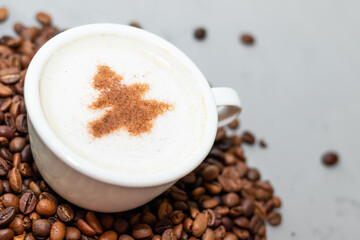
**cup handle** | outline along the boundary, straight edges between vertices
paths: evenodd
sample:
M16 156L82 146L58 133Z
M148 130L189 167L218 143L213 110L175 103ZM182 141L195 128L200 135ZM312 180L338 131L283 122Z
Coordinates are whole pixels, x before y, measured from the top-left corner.
M234 89L222 87L216 87L218 88L213 88L211 89L218 109L218 127L220 127L224 126L228 124L237 118L240 113L242 108L240 99L237 93Z

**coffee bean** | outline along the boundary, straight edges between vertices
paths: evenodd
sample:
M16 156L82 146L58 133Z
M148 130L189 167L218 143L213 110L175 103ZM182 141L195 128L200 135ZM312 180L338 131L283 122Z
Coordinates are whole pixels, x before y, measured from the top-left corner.
M28 233L28 235L27 233L24 240L36 240L32 233Z
M1 7L0 10L0 22L2 22L6 20L8 16L9 12L8 14L8 9L3 7Z
M96 234L95 230L86 222L82 219L78 219L76 222L76 224L79 229L82 233L86 235L93 236Z
M10 141L9 148L11 152L19 152L25 147L26 143L25 139L21 137L16 137L14 138Z
M206 229L207 227L207 218L204 213L199 213L196 217L193 223L192 230L193 235L196 237L198 237L202 235Z
M216 240L220 240L224 238L226 231L225 227L221 225L215 229L214 232L215 238Z
M43 25L47 26L51 25L52 20L50 15L46 13L42 12L38 12L40 13L37 13L36 17L37 21Z
M74 216L74 212L72 208L68 205L66 204L62 204L57 207L57 211L56 212L58 217L64 222L69 222L73 220Z
M274 211L270 213L269 214L267 217L269 224L274 225L272 226L276 226L280 224L281 222L281 216L278 212L274 212Z
M32 231L35 236L41 238L48 236L50 232L51 226L49 222L45 219L37 219L39 220L35 220L32 225Z
M64 239L66 231L65 226L62 222L56 222L51 226L50 235L50 239L53 240L60 240Z
M104 230L108 230L112 228L113 225L115 220L113 215L109 214L101 214L99 218L101 224Z
M1 210L0 211L0 227L4 227L8 225L15 217L16 213L16 209L13 207L6 207L5 209Z
M92 229L94 229L97 234L101 234L103 231L102 227L99 220L98 219L94 212L88 211L85 217L86 221Z
M246 176L247 176L248 179L252 181L256 181L260 179L260 173L255 169L249 169Z
M18 217L15 217L11 223L9 225L10 228L14 230L15 234L18 235L22 234L24 231L24 223L22 219Z
M167 217L172 213L173 209L171 205L168 201L163 201L160 205L158 209L158 219L161 220L165 218L166 217Z
M29 164L25 162L26 163L21 163L19 167L20 174L24 177L31 177L32 175L32 173L31 168Z
M15 126L17 130L18 131L22 133L27 133L28 131L27 121L27 117L26 114L21 114L17 116L15 122Z
M7 138L4 137L0 137L0 146L2 146L7 147L9 142Z
M238 226L242 228L249 228L249 224L250 224L249 220L245 217L238 217L234 219L234 223Z
M177 240L177 239L174 233L173 229L169 228L170 229L165 230L162 235L161 239L164 240Z
M210 165L206 167L202 172L203 179L206 181L210 181L214 180L218 177L219 173L219 168L217 166L213 165Z
M0 84L0 97L7 97L11 96L13 92L12 91L10 87L6 86L1 83Z
M241 240L245 240L249 239L250 235L249 231L244 229L239 229L241 228L234 227L232 230L237 237Z
M39 200L41 200L46 199L52 202L55 206L56 208L58 204L58 201L56 197L52 194L48 192L47 192L44 190L48 190L46 185L44 187L45 182L41 180L39 188L43 191L45 192L42 192L39 196Z
M129 228L129 223L124 219L118 218L120 219L115 219L114 225L114 229L118 234L122 234L127 232Z
M11 191L11 188L8 180L2 180L3 190L3 192L8 193L12 192Z
M188 198L186 192L178 188L173 186L171 189L171 197L175 200L181 201L185 201L189 199Z
M19 169L20 167L21 162L20 153L15 153L13 156L13 162L12 160L13 166L13 168L15 168Z
M222 187L220 183L215 181L209 183L205 183L206 190L210 193L216 195L214 194L218 194L222 191Z
M156 224L157 220L156 216L153 213L146 211L142 214L141 218L141 222L147 224L151 226L154 226Z
M207 228L203 235L202 234L201 240L215 240L215 235L213 230L209 228Z
M250 199L244 199L242 202L242 204L244 216L248 217L248 216L252 215L255 209L255 205L254 200Z
M251 219L249 224L249 228L251 233L256 234L259 230L264 224L264 223L260 216L258 215L254 215Z
M251 45L254 44L255 40L253 36L249 34L242 34L240 38L243 44L247 45Z
M8 174L10 167L10 166L7 161L6 161L2 158L0 156L0 176L6 176Z
M23 149L20 154L21 160L21 161L26 162L30 162L32 156L31 149L29 144L27 144Z
M68 240L76 240L80 239L81 235L80 230L78 228L72 227L66 227L65 239Z
M221 224L225 227L226 231L231 231L232 228L234 224L233 223L232 219L226 216L224 217L222 217L221 220Z
M19 209L19 200L15 195L10 193L7 193L2 196L2 204L7 208L12 207L14 208L17 213Z
M51 201L47 199L41 199L38 203L36 207L36 212L40 214L42 216L50 216L56 213L56 208L55 204Z
M160 234L161 234L167 229L173 227L173 224L171 220L164 218L166 219L163 219L159 221L155 224L155 231Z
M30 190L32 190L36 196L39 196L41 194L41 190L39 186L33 181L31 181L29 185Z
M14 236L14 231L12 229L8 228L3 228L5 229L0 229L0 239L3 240L12 240Z
M14 168L10 170L9 176L9 180L10 186L13 191L17 193L20 193L21 191L22 178L19 169L15 168Z
M8 127L10 126L5 125L1 125L0 128L0 136L3 137L8 138L6 139L11 140L15 135L15 129Z
M267 143L264 141L266 140L260 139L259 143L260 147L265 148L267 147Z
M140 28L141 29L142 28L140 24L137 22L132 22L128 24L133 27Z
M0 82L4 83L5 84L13 84L19 81L20 79L20 70L17 68L12 67L14 68L9 68L1 69L0 72Z
M31 230L32 224L31 220L29 216L25 216L23 220L24 224L24 230L27 232Z
M251 133L247 131L245 131L242 136L242 140L244 143L253 144L255 143L255 136Z
M19 206L20 212L22 212L24 214L29 214L34 210L37 203L37 199L34 193L32 192L25 192L21 197L19 202Z
M185 216L185 214L181 211L179 210L175 210L170 216L170 218L173 224L175 225L179 224L184 220Z
M224 204L229 207L233 207L239 204L240 200L240 198L236 193L232 192L230 193L229 193L225 195L224 195L222 199Z
M99 240L118 240L118 236L116 232L114 231L108 231L104 232L104 233L100 235Z
M338 161L338 157L337 153L329 151L330 152L325 153L322 158L322 160L323 164L324 164L328 166L330 166L335 165Z
M237 235L231 232L226 232L223 240L238 240L238 237L236 236Z
M239 126L239 121L240 120L236 119L234 120L228 125L230 129L237 129Z
M206 208L213 208L217 206L218 204L218 202L213 198L207 195L202 195L204 196L201 196L199 200L201 207Z
M137 239L142 239L150 237L152 234L152 230L150 226L146 224L138 224L134 226L132 232L132 236Z
M135 239L131 236L126 234L122 234L122 236L121 234L118 240L133 240Z
M194 33L194 37L199 40L201 40L205 39L207 34L205 29L203 28L197 28Z

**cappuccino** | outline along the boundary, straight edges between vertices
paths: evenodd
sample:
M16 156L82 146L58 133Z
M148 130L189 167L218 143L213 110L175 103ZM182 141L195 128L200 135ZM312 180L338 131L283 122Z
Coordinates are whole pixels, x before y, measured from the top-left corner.
M81 38L65 44L56 50L45 65L43 69L40 81L40 93L42 108L46 118L52 130L63 143L76 154L101 168L124 174L149 174L172 168L185 159L196 149L203 140L206 127L206 109L201 91L197 87L195 76L181 61L159 46L138 39L112 34L102 34Z

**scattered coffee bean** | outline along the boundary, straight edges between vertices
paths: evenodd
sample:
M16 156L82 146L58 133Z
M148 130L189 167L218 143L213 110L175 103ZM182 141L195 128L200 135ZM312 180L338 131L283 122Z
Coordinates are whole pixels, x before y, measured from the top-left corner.
M243 44L248 45L253 45L255 41L254 37L252 35L248 34L242 34L240 38Z
M207 34L205 29L203 28L197 28L194 33L194 37L199 40L201 40L205 39Z
M37 13L36 17L37 21L38 21L43 25L47 26L51 25L52 20L50 15L46 13L42 12L38 12L40 13Z
M266 140L260 139L259 143L260 147L265 148L267 147L267 143L264 141Z
M330 166L335 165L338 161L338 157L337 153L329 151L330 152L325 153L322 158L322 161L325 165Z
M245 131L242 136L242 140L244 143L253 144L255 143L255 136L251 133L247 131Z
M1 7L0 10L0 22L2 22L6 20L8 16L9 12L8 14L8 9L3 7Z
M280 224L281 222L281 215L277 212L271 212L267 217L268 221L271 225L276 226Z
M137 22L130 22L129 25L133 27L140 28L141 29L142 28L140 24Z

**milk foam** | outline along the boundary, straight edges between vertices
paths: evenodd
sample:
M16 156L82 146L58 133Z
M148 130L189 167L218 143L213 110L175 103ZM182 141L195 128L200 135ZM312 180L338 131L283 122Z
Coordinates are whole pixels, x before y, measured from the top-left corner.
M40 83L41 104L47 120L53 131L64 144L78 155L103 168L124 174L143 174L155 172L174 167L194 151L202 140L206 123L206 113L201 93L195 84L196 80L193 74L177 59L165 50L157 46L139 40L116 35L94 35L68 43L59 48L49 59L43 70ZM153 99L172 104L174 108L155 119L151 132L142 134L138 136L130 136L126 129L121 129L100 138L95 138L88 132L88 123L102 116L106 110L91 110L88 106L97 99L99 93L90 85L99 64L107 65L118 74L123 76L123 84L144 83L149 84L150 89L145 95L144 99Z

